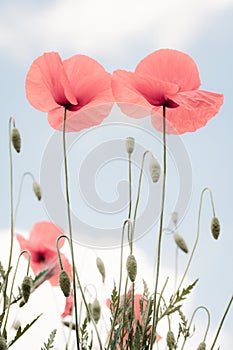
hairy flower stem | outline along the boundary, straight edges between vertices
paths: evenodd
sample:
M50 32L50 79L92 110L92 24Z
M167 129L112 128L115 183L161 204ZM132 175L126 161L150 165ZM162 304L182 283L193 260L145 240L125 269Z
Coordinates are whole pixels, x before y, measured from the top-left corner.
M213 350L215 345L220 332L223 325L224 321L231 306L231 304L233 300L233 295L232 295L230 300L225 311L220 323L215 337L212 345L210 349L211 350Z
M211 204L213 213L213 216L215 216L215 212L213 198L211 190L208 188L204 188L201 193L199 208L198 215L198 224L196 237L192 251L186 267L185 271L178 287L177 290L178 291L181 287L183 283L188 271L192 260L198 243L200 232L200 224L201 212L202 206L203 196L206 191L208 191L210 195Z
M10 117L9 122L9 150L10 170L10 248L9 255L8 266L6 274L5 284L3 292L3 296L4 300L3 305L3 316L5 311L7 303L7 290L9 274L11 267L12 256L13 250L14 227L14 219L13 208L14 204L13 199L13 171L12 150L11 131L11 127L12 123L14 128L15 126L15 121L13 117Z
M68 223L70 242L71 253L72 267L73 286L74 298L75 318L75 322L76 328L75 327L76 335L77 349L80 350L79 339L78 315L77 305L76 288L75 266L74 253L73 244L72 229L71 216L70 203L69 192L68 171L67 159L66 148L66 108L64 108L64 113L63 128L62 132L63 140L63 152L64 162L65 184L66 200L67 206L67 213Z
M13 293L13 289L16 276L18 269L20 259L23 254L26 253L28 256L27 272L26 275L28 276L30 266L31 256L30 252L26 250L22 250L20 254L17 261L15 270L12 281L11 286L8 303L7 311L4 325L2 334L4 334L6 330L7 323L10 309L11 301Z
M166 180L167 162L166 136L166 108L167 107L163 106L163 179L162 190L161 209L160 216L159 233L157 251L157 258L156 271L155 282L154 293L153 314L152 329L151 333L150 350L152 350L153 346L153 338L156 332L156 330L158 322L158 318L159 302L157 306L156 302L158 286L160 268L161 252L162 237L163 229L163 218L164 214L165 198Z
M206 340L207 335L209 330L210 324L210 315L209 311L206 307L202 306L198 306L200 307L197 307L194 311L192 315L187 329L188 329L188 333L189 331L192 323L195 315L196 315L197 311L201 309L205 310L207 314L207 325L203 340L204 343ZM185 337L184 341L180 350L183 350L188 337L189 336Z
M14 213L14 224L16 221L16 219L18 211L21 198L22 191L23 187L24 180L26 176L32 177L31 178L34 183L35 179L35 178L31 172L25 172L22 177L21 179L20 186L17 199L17 202Z
M121 245L120 264L120 274L119 281L118 294L118 298L116 308L116 310L114 310L114 315L111 327L111 329L109 333L109 339L108 344L106 348L107 350L110 349L110 348L112 337L118 314L119 306L120 302L120 298L122 279L122 273L123 267L122 269L123 262L122 264L123 258L123 247L124 239L125 227L127 223L130 227L130 230L132 230L131 224L130 220L126 219L124 223L122 229L121 241Z

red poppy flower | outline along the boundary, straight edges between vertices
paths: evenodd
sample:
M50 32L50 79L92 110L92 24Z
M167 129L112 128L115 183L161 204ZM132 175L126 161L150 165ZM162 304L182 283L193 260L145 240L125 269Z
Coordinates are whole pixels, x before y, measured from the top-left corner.
M29 239L25 239L25 238L18 234L16 236L20 244L21 250L28 250L31 254L31 267L34 273L37 274L42 271L48 269L48 274L45 276L50 282L53 286L59 286L59 277L60 267L56 247L56 241L59 236L63 234L62 229L55 225L49 222L37 222L33 227L29 235ZM72 279L72 268L68 260L61 252L61 256L63 267L67 272ZM59 242L59 248L65 243L63 237Z
M156 129L162 130L162 114L163 106L167 107L166 114L167 133L180 134L187 132L192 132L206 125L207 121L213 117L218 111L223 102L223 95L198 89L201 84L197 67L192 58L186 54L176 50L166 49L161 49L149 55L139 62L134 73L121 70L114 71L112 78L112 87L114 98L124 113L135 118L140 118L151 114L152 118L152 123Z
M29 101L36 109L44 112L48 112L48 120L50 124L54 129L61 130L64 116L64 107L67 111L66 131L79 131L85 128L100 124L109 113L111 109L113 100L111 89L111 77L97 61L84 55L76 55L66 60L62 61L58 53L54 52L45 53L33 62L26 77L26 94Z

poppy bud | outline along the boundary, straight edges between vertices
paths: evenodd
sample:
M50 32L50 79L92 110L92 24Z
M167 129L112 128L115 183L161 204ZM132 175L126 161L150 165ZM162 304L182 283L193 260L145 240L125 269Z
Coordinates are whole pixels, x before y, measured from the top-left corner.
M18 153L20 152L21 148L21 137L19 132L17 128L14 127L11 132L11 139L13 146L17 152Z
M133 137L127 137L126 140L126 149L128 153L128 154L132 154L134 150L135 140Z
M99 323L98 322L100 318L101 311L101 307L99 302L96 298L93 303L91 305L91 311L93 319L94 319L95 323Z
M168 331L166 339L167 345L169 349L170 350L171 350L175 349L176 343L174 335L172 331Z
M6 339L2 336L0 336L0 350L7 350L7 346Z
M31 293L31 289L33 284L32 278L28 276L25 276L23 281L22 284L21 289L22 287L22 294L24 302L27 303L29 299Z
M205 342L201 342L198 347L197 350L206 350L206 346Z
M217 240L220 233L220 223L217 217L214 216L212 219L211 224L211 231L214 238L215 239Z
M161 169L160 171L160 166L156 158L152 156L151 160L150 161L149 168L151 175L152 180L154 183L158 182L160 175Z
M38 183L35 181L33 181L33 190L38 200L40 201L42 197L41 188L39 184L40 183Z
M186 243L182 236L178 234L180 233L176 232L175 232L173 236L176 243L179 248L186 253L188 253L188 248Z
M97 267L102 277L102 280L104 284L105 278L105 267L103 262L101 258L97 257L96 262Z
M67 272L65 270L61 270L59 277L59 284L62 291L65 297L68 297L70 294L70 290L71 284L70 279Z
M23 300L21 300L19 304L19 306L20 308L24 306L25 305L25 301Z
M137 263L135 258L133 254L130 254L127 259L126 266L129 278L130 278L131 282L134 282L137 274Z

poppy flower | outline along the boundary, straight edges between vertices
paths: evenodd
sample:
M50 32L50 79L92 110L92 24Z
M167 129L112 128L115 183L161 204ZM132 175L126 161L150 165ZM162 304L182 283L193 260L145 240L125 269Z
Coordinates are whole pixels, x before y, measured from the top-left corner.
M79 131L85 128L100 124L109 113L112 107L113 99L111 89L111 76L96 60L84 55L76 55L66 60L62 61L58 53L54 52L45 53L36 59L32 64L26 76L26 95L30 103L37 109L43 112L48 112L48 120L50 124L54 129L61 130L64 117L64 107L66 110L66 131Z
M166 132L172 134L181 134L187 132L192 132L204 126L218 111L223 102L223 95L198 89L201 84L198 69L192 58L186 54L176 50L166 49L160 49L145 57L137 66L134 73L122 70L116 70L112 76L112 89L114 97L123 112L131 117L140 118L151 115L153 127L161 131L162 129L162 121L163 107L166 107Z
M22 235L16 234L16 237L22 250L28 250L31 255L31 267L33 271L36 275L45 270L48 269L48 271L42 279L38 281L38 284L34 287L36 288L42 283L48 279L52 286L59 286L59 280L60 266L57 253L56 246L56 241L59 236L63 234L62 229L52 223L48 222L37 222L33 227L29 235L29 239L25 239ZM60 253L62 261L63 267L67 272L72 281L72 268L68 260L64 254ZM72 303L70 298L66 298L66 303L65 308L64 315L68 315L69 310L71 313L72 308L71 303ZM62 247L64 243L64 238L59 239L59 247Z

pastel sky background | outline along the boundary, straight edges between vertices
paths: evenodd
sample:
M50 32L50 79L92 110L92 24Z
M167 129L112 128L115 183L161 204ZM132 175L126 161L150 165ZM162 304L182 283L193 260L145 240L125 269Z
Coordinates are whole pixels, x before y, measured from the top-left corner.
M26 100L24 87L25 77L30 65L35 58L48 51L58 51L64 59L76 54L85 54L95 59L111 72L118 68L133 70L138 62L148 54L160 48L171 48L183 51L192 56L198 66L202 83L202 89L223 93L226 99L218 115L208 122L205 127L196 132L168 138L169 154L168 189L166 201L165 227L169 225L170 215L174 209L178 209L180 215L179 230L191 248L197 228L197 217L200 194L203 188L208 187L213 191L216 213L221 222L221 234L217 242L212 239L210 232L211 208L208 196L204 196L200 238L198 249L191 266L188 282L201 278L191 299L193 308L200 305L208 307L211 313L210 343L232 292L232 251L233 243L232 226L232 180L233 176L232 157L233 142L232 135L233 24L233 4L231 0L184 1L128 0L99 0L68 0L14 1L2 0L0 6L0 63L1 67L0 142L1 180L0 229L5 233L10 225L9 201L8 118L13 115L22 135L23 150L21 155L14 156L15 196L17 197L21 176L26 171L31 171L38 180L48 179L46 188L49 192L50 184L58 178L62 185L62 169L53 167L55 155L52 143L61 137L48 125L46 114L34 110ZM73 213L86 224L82 232L77 225L77 239L82 246L92 246L92 249L76 246L81 271L85 280L90 273L85 261L79 258L90 253L90 263L97 254L106 259L109 270L109 291L112 285L118 251L114 248L119 240L121 224L127 214L119 205L128 201L125 183L127 179L127 165L124 150L124 138L133 135L137 142L134 161L135 177L133 181L134 199L137 183L137 177L142 151L149 147L161 161L161 149L160 136L152 127L149 118L137 121L123 116L116 107L101 127L85 131L69 137L73 143L69 153L72 192L71 196ZM24 233L29 231L35 221L58 219L60 225L67 226L60 212L56 213L56 193L49 193L42 204L33 199L29 177L24 185L16 223L17 232ZM139 259L143 264L140 276L151 281L152 268L155 260L157 227L148 230L151 223L140 221L136 245ZM162 275L163 282L169 272L174 271L175 250L171 235L164 235L162 262L164 269ZM230 350L233 342L233 314L232 309L226 320L218 341L221 349ZM151 186L145 169L142 200L138 216L148 218L148 211L154 210L147 203L150 199ZM38 350L48 335L48 323L43 319L40 328L40 344L29 343L32 350ZM197 327L198 334L202 334L206 315L201 315ZM7 235L3 233L0 249L1 255L6 249ZM188 257L180 254L179 267L181 272ZM54 198L54 213L50 212L49 201ZM91 195L86 192L92 185L96 192ZM114 264L108 260L114 255ZM92 180L88 177L91 173L94 168ZM44 164L48 156L50 164ZM94 156L95 162L88 165ZM191 311L189 306L187 311L190 316ZM46 300L40 299L43 306ZM181 199L176 207L177 198ZM197 346L195 337L193 346ZM102 229L103 236L98 235ZM111 236L111 229L115 236Z

